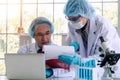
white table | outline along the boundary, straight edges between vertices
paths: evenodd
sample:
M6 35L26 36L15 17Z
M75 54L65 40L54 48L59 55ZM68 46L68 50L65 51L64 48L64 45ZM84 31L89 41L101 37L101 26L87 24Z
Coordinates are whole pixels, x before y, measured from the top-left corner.
M65 78L51 78L46 80L76 80L76 79L73 79L71 77L65 77ZM9 80L9 79L7 79L7 77L6 76L0 76L0 80ZM120 78L118 79L118 78L116 78L112 80L120 80ZM78 79L77 80L78 80Z
M46 80L75 80L70 77L66 77L64 78L51 78ZM6 78L8 77L4 76L0 76L0 80L6 80L10 80Z

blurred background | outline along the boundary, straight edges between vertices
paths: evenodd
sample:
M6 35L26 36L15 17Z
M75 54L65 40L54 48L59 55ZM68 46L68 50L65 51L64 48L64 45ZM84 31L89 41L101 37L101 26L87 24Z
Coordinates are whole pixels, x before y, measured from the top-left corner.
M46 17L54 23L55 29L54 35L52 37L56 44L61 45L65 45L64 39L65 41L66 33L68 32L67 25L67 19L66 21L65 16L63 13L64 4L68 1L66 0L0 0L0 75L5 75L5 67L4 54L7 53L16 53L19 47L25 44L31 43L35 41L28 36L28 28L31 22L35 17L42 16ZM120 36L120 0L89 0L95 8L97 13L98 14L102 15L109 19L110 21L114 26L117 30Z

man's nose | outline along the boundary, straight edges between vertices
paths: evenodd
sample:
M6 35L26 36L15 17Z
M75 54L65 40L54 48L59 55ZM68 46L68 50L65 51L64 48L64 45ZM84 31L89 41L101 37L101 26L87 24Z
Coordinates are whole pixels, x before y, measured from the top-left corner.
M43 35L42 38L43 41L46 41L47 40L47 36L45 35Z

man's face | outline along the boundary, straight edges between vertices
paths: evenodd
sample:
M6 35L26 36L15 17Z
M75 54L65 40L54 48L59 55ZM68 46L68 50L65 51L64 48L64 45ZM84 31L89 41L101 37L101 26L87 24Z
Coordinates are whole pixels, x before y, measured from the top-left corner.
M50 29L47 25L43 25L39 27L38 27L35 32L34 35L35 40L39 47L42 47L44 45L48 45L50 43L51 39L51 34Z

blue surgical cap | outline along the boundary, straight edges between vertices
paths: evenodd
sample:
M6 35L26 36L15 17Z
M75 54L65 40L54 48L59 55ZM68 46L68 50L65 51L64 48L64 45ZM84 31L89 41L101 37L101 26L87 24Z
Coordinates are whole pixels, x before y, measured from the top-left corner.
M36 29L39 27L40 27L40 25L46 24L46 26L47 24L50 29L51 33L55 32L54 31L54 26L53 25L47 18L43 17L38 17L34 19L31 23L29 27L29 35L33 38L34 38L34 34Z
M95 15L95 9L89 4L90 3L85 0L68 0L68 1L65 6L64 9L64 14L67 16L77 16L81 15L81 16L89 19L93 16Z

